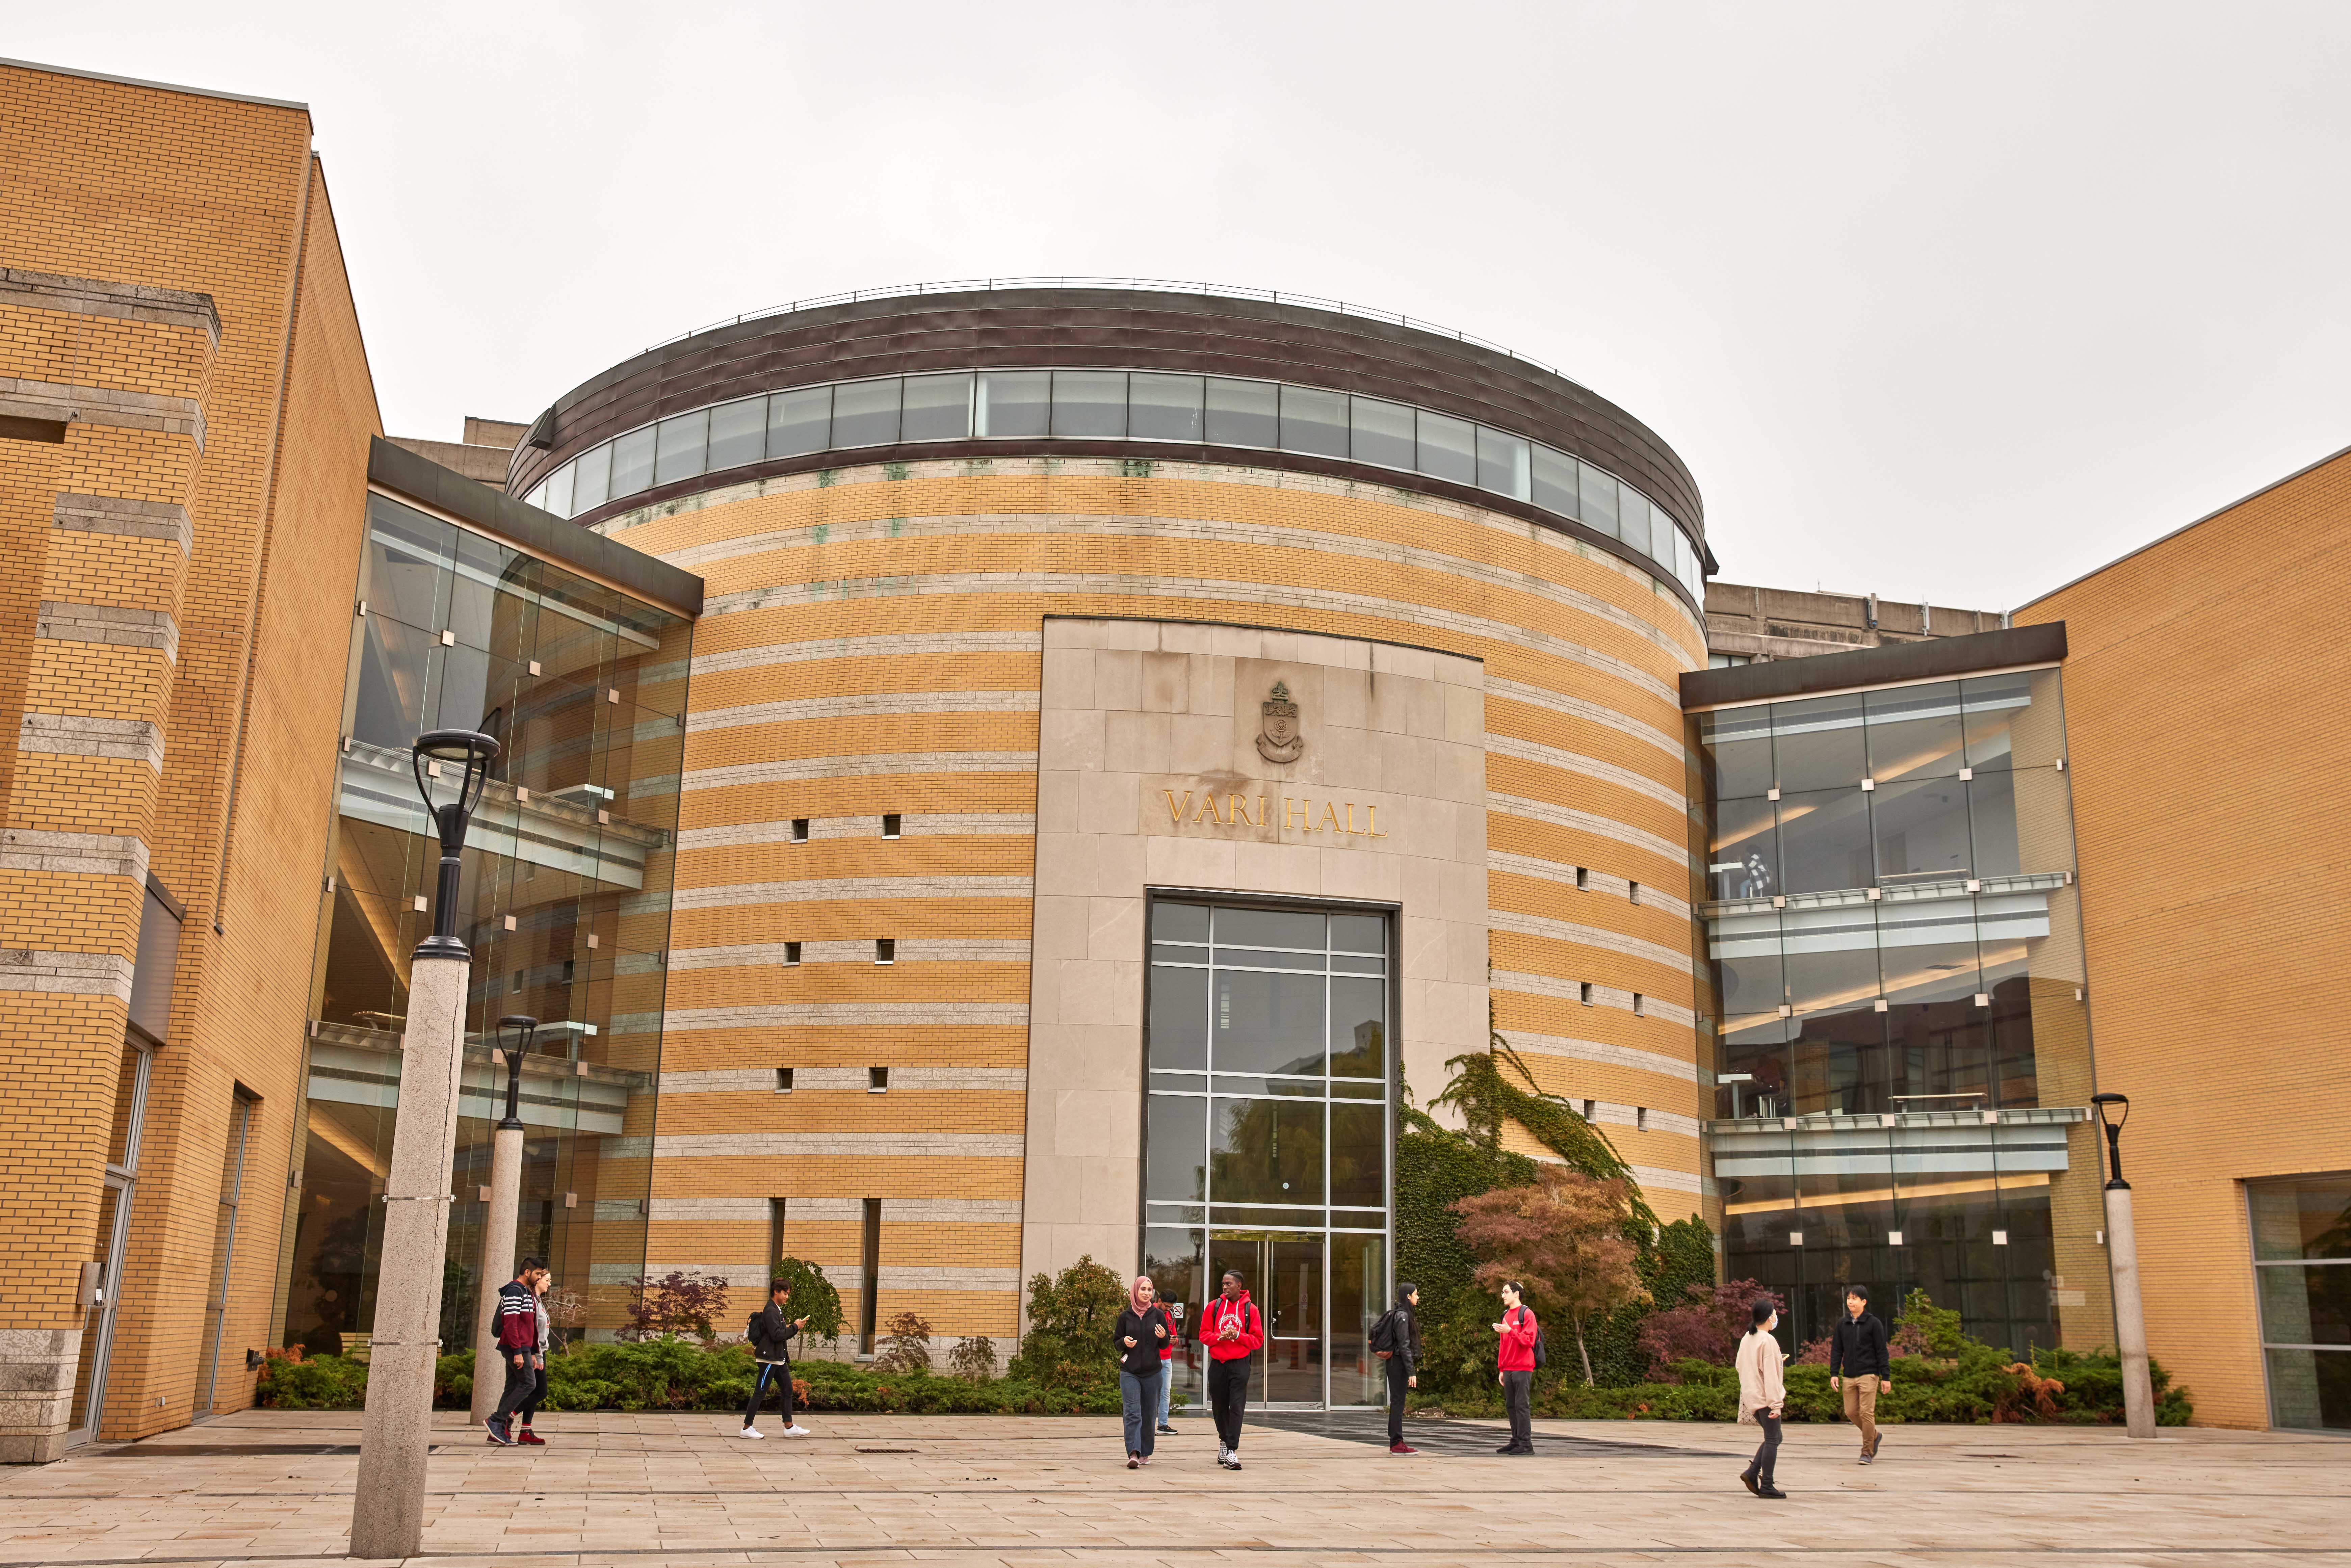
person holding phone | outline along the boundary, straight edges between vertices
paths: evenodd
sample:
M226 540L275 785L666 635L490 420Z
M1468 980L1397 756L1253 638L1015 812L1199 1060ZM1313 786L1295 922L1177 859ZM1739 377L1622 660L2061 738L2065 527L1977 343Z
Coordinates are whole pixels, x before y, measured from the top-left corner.
M1502 1285L1500 1294L1505 1309L1502 1319L1493 1325L1498 1334L1498 1371L1510 1426L1510 1441L1496 1452L1507 1456L1531 1456L1531 1401L1539 1326L1535 1314L1523 1304L1523 1288L1511 1281Z
M1219 1437L1218 1465L1236 1471L1241 1468L1238 1456L1248 1395L1251 1356L1264 1344L1264 1320L1245 1289L1243 1276L1236 1270L1223 1273L1219 1296L1208 1302L1201 1319L1201 1339L1209 1351L1208 1395Z
M1173 1343L1173 1329L1165 1311L1156 1303L1154 1283L1148 1276L1137 1276L1131 1285L1129 1300L1113 1328L1113 1343L1119 1359L1123 1430L1129 1469L1150 1464L1155 1447L1155 1420L1159 1406L1159 1384L1164 1375L1163 1348Z
M766 1435L758 1429L755 1422L771 1384L778 1391L785 1437L809 1436L809 1430L798 1425L794 1416L794 1395L788 1343L806 1324L806 1317L786 1317L791 1288L787 1279L771 1280L769 1303L749 1320L747 1338L757 1366L754 1386L745 1412L740 1437L760 1440Z
M1735 1356L1740 1391L1739 1419L1743 1423L1751 1417L1761 1426L1764 1436L1753 1459L1740 1479L1750 1492L1761 1498L1783 1500L1787 1495L1774 1485L1774 1468L1781 1441L1785 1396L1782 1374L1784 1356L1773 1332L1778 1322L1775 1302L1761 1298L1751 1305L1752 1329L1741 1341Z

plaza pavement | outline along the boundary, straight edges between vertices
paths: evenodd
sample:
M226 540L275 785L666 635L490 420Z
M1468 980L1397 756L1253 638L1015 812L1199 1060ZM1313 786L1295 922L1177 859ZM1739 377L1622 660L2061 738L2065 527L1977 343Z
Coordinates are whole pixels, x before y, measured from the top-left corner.
M1735 1479L1751 1443L1732 1427L1661 1423L1538 1422L1535 1458L1500 1458L1492 1425L1416 1420L1407 1433L1425 1453L1391 1459L1361 1417L1276 1416L1248 1430L1241 1474L1217 1469L1209 1423L1186 1417L1148 1469L1126 1471L1115 1419L807 1416L812 1437L741 1441L732 1415L606 1414L542 1416L547 1448L491 1448L455 1414L437 1418L423 1559L440 1568L699 1568L706 1563L799 1568L917 1561L959 1565L1263 1563L1511 1565L1707 1561L1891 1565L2351 1563L2351 1440L2189 1429L2135 1444L2113 1429L1890 1427L1879 1462L1858 1468L1850 1427L1791 1426L1779 1466L1786 1502L1750 1499ZM343 1563L356 1463L357 1414L245 1412L135 1444L85 1450L49 1467L0 1469L0 1563L172 1564Z

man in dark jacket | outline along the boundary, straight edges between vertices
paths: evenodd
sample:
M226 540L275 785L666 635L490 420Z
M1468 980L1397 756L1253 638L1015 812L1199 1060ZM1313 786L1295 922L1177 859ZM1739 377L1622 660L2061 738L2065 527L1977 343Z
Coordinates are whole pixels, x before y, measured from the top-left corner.
M739 1437L758 1440L766 1436L756 1427L756 1419L770 1384L778 1390L784 1436L792 1437L810 1434L794 1420L794 1396L787 1343L805 1325L806 1318L789 1319L785 1314L790 1291L788 1281L771 1280L769 1302L749 1321L747 1339L757 1364L757 1374Z
M1411 1455L1417 1450L1403 1442L1403 1422L1408 1389L1416 1387L1416 1364L1422 1354L1416 1317L1417 1286L1408 1282L1399 1284L1395 1305L1373 1330L1372 1340L1375 1354L1384 1364L1388 1396L1388 1431L1391 1455Z
M495 1314L496 1343L505 1368L505 1386L498 1405L485 1423L490 1444L515 1446L510 1421L515 1411L536 1394L539 1375L536 1363L542 1350L539 1340L537 1283L546 1269L541 1260L527 1256L516 1279L500 1287Z
M1832 1335L1830 1364L1832 1391L1842 1391L1844 1416L1860 1429L1862 1437L1861 1465L1873 1463L1881 1439L1875 1419L1875 1406L1879 1392L1891 1390L1888 1338L1884 1323L1867 1311L1868 1291L1858 1283L1848 1288L1845 1314L1838 1320Z

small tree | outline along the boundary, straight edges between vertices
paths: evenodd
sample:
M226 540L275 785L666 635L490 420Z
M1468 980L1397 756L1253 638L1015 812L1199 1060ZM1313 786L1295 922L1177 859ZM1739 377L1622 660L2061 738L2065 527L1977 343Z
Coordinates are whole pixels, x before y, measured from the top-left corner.
M843 1332L845 1322L839 1293L816 1264L788 1256L774 1263L770 1278L790 1285L788 1317L808 1319L802 1333L811 1338L834 1339Z
M570 1333L583 1326L588 1319L588 1303L580 1291L568 1286L550 1289L541 1300L547 1312L556 1343L552 1348L560 1351L568 1343Z
M1636 1341L1650 1361L1649 1376L1656 1381L1678 1381L1670 1364L1680 1360L1698 1360L1719 1365L1732 1363L1739 1343L1751 1324L1751 1305L1757 1299L1771 1299L1785 1316L1781 1296L1749 1279L1709 1286L1689 1285L1683 1303L1651 1314L1641 1323Z
M644 1275L636 1281L636 1292L630 1308L630 1322L621 1336L638 1341L689 1333L705 1340L714 1337L713 1316L723 1307L726 1287L722 1280L694 1271L674 1270L659 1279Z
M1625 1232L1629 1215L1627 1186L1622 1180L1601 1180L1556 1167L1543 1167L1535 1184L1467 1197L1452 1203L1458 1238L1481 1260L1472 1276L1481 1288L1491 1290L1510 1280L1520 1281L1541 1311L1558 1311L1573 1328L1586 1386L1593 1385L1585 1326L1620 1307L1648 1298L1636 1267L1638 1249Z
M911 1310L897 1313L890 1322L873 1364L876 1371L904 1375L930 1372L931 1362L928 1342L934 1330L927 1321Z
M996 1371L996 1351L992 1340L987 1336L966 1336L961 1338L949 1353L948 1364L953 1375L975 1385L985 1385L993 1378Z
M1086 1254L1055 1278L1040 1271L1029 1280L1029 1331L1009 1367L1011 1375L1047 1386L1083 1389L1099 1385L1113 1377L1117 1358L1112 1333L1128 1293L1117 1276Z

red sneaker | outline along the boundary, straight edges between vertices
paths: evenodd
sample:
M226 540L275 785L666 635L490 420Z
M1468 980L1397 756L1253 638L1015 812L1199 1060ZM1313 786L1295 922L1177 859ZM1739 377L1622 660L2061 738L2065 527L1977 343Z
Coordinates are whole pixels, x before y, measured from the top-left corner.
M1393 1455L1410 1455L1417 1453L1417 1449L1410 1446L1401 1443L1397 1443L1391 1446L1388 1451Z
M514 1441L518 1445L547 1446L545 1439L539 1437L530 1428L527 1427L516 1433Z

